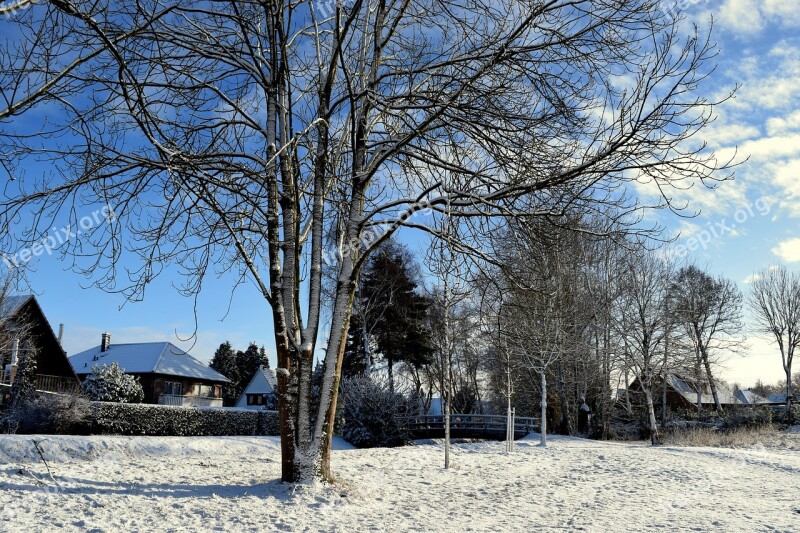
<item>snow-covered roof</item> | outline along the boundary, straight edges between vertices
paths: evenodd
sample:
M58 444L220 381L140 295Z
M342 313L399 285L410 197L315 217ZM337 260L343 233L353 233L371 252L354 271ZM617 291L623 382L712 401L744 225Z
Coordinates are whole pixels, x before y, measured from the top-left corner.
M269 368L261 367L254 375L248 384L245 388L236 404L237 407L247 408L247 395L258 394L272 394L277 392L277 379L275 370Z
M770 395L769 396L767 400L770 403L785 403L787 397L786 393L774 393ZM797 395L799 394L795 393L795 397L799 396Z
M738 390L735 394L736 398L738 402L747 405L752 405L764 403L767 403L767 399L757 394L750 390Z
M0 319L12 315L30 299L34 296L30 295L14 295L4 297L0 303Z
M90 373L93 366L105 364L109 365L116 362L123 371L130 374L155 374L193 378L229 383L229 379L205 365L184 351L169 342L151 342L149 343L111 344L105 352L98 346L71 356L69 359L76 373L80 375Z
M670 373L667 378L668 383L672 386L672 388L691 404L697 404L698 385L692 380L674 373ZM737 403L737 400L731 389L722 383L717 383L717 390L721 404L728 405ZM707 393L701 388L699 389L702 404L715 404L713 394Z

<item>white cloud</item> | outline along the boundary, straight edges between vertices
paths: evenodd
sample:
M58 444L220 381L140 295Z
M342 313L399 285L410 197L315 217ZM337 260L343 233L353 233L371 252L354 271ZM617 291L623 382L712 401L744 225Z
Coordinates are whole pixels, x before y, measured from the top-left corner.
M783 162L777 163L771 166L774 178L774 183L779 186L786 195L791 198L800 197L800 158L790 160Z
M800 262L800 238L793 238L781 242L775 247L771 249L773 253L785 261L791 263L796 262Z
M753 34L761 31L766 24L759 8L759 2L755 0L726 0L721 7L719 12L720 20L723 26L731 30L747 34Z
M762 278L763 277L759 274L755 273L755 274L748 275L742 282L743 284L748 285Z
M722 27L734 32L748 36L756 34L764 30L770 25L774 25L785 28L792 28L800 26L800 0L725 0L719 11L719 17Z
M771 136L775 136L784 134L795 131L800 130L800 109L784 117L772 117L768 119L766 123L767 133Z
M764 0L762 10L766 17L778 23L782 26L788 28L800 26L800 0Z

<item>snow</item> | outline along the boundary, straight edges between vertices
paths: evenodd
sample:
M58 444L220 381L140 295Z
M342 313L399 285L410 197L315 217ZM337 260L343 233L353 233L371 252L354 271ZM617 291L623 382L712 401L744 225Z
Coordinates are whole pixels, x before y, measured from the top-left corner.
M333 460L341 482L333 486L290 486L275 481L280 471L279 440L272 437L106 437L0 436L0 531L49 531L60 527L68 531L178 530L183 531L481 531L642 530L797 531L800 527L800 455L796 451L760 446L753 449L650 447L642 443L609 443L553 436L547 448L538 446L538 434L517 442L514 452L506 455L502 441L453 445L453 468L444 471L442 446L434 443L391 449L356 450L337 439ZM31 439L39 440L57 485L49 479ZM787 437L800 440L795 432Z

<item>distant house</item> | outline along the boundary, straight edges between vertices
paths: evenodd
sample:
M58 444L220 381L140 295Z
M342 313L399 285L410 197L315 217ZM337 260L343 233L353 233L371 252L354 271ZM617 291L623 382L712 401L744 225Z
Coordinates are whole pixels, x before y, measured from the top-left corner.
M110 341L111 334L103 333L100 345L70 357L69 361L80 379L85 379L95 365L110 365L116 362L125 373L139 377L144 391L144 403L180 406L199 406L222 407L222 386L230 380L202 363L184 351L169 342L158 342L123 344L112 345Z
M256 409L264 409L274 404L274 399L277 394L277 380L275 371L272 369L261 367L254 375L244 390L236 404L235 407L239 408Z
M698 393L700 394L700 402L703 408L715 408L715 402L708 383L704 380L699 381L677 373L672 372L667 375L666 382L666 399L667 407L673 411L683 409L693 410L697 409ZM732 390L726 385L722 383L717 383L717 387L720 403L723 407L737 404L737 400ZM642 396L641 388L637 377L628 388L632 401ZM662 400L664 390L660 383L654 386L654 402L660 405Z
M16 376L17 366L21 356L28 350L34 350L37 366L35 384L36 390L54 392L76 392L80 383L61 345L60 340L54 333L35 297L31 295L5 296L0 303L0 333L4 341L0 345L0 385L0 401L9 390Z
M782 393L774 393L770 395L767 399L767 403L774 405L785 405L786 403L787 394L784 392ZM800 403L800 392L794 392L793 402Z
M752 405L765 404L769 403L768 399L761 396L749 389L745 390L738 390L735 392L735 396L738 403L744 405Z

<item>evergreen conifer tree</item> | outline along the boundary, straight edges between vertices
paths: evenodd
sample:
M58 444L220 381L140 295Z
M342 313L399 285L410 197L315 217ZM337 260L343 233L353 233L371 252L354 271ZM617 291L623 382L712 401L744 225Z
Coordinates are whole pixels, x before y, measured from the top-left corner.
M217 349L209 365L214 370L231 380L231 382L222 386L223 406L230 407L235 405L242 392L241 379L239 368L237 364L237 355L229 341L225 341Z

